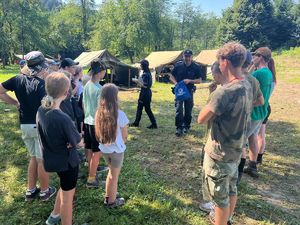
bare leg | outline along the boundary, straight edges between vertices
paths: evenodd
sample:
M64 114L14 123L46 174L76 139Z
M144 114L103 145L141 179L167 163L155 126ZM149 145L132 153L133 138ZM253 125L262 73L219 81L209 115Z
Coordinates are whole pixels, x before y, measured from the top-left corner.
M89 165L89 177L96 177L97 167L98 167L101 154L100 152L92 152L92 154Z
M52 212L52 215L56 215L60 214L61 200L61 188L60 188L57 193L55 203L54 208Z
M41 190L42 191L46 190L47 188L48 190L49 184L49 174L45 171L43 163L44 162L40 159L35 159L37 160L38 168L38 177L40 182Z
M249 157L250 161L252 161L256 162L258 154L258 150L257 135L251 135L248 140L249 142Z
M237 196L236 195L234 196L230 196L230 209L229 216L233 216L234 211L237 201Z
M37 157L31 157L28 167L28 189L30 190L35 188L37 183L38 175L38 164L36 158Z
M63 225L72 225L72 219L73 203L73 199L75 191L75 187L74 189L67 191L65 191L61 190L60 192L61 200L60 213L62 224Z
M223 208L221 208L217 206L215 206L215 225L227 225L227 223L229 216L230 209L229 207Z
M117 191L118 185L118 180L121 168L114 168L110 167L106 182L106 195L109 199L108 204L115 202L116 198Z
M266 126L267 125L263 124L260 130L258 137L258 152L259 154L263 154L265 150L266 143L265 136Z

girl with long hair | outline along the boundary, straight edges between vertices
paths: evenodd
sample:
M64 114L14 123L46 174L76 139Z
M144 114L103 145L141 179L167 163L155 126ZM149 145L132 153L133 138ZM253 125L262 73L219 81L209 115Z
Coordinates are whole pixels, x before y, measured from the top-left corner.
M71 225L72 223L73 199L77 182L79 166L79 157L76 148L77 145L80 141L80 135L70 117L60 109L61 102L65 99L68 94L70 86L70 80L63 72L56 72L49 75L46 79L46 90L47 94L42 101L42 105L39 109L37 115L37 124L40 141L42 146L45 171L50 172L56 172L60 179L60 188L57 194L54 209L45 223L49 225L56 224L61 220L63 225Z
M123 163L124 156L124 152L126 149L125 141L126 143L128 135L128 130L127 126L129 121L125 113L119 108L118 95L118 88L113 84L107 84L103 86L98 108L95 117L95 130L97 139L99 142L99 147L106 162L108 164L109 170L106 180L105 197L104 203L110 208L112 208L123 205L125 202L124 198L118 197L117 196L118 179Z

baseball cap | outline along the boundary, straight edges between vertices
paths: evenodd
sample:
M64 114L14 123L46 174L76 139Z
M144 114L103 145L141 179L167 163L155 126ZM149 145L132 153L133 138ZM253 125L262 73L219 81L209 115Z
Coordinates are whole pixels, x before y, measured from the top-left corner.
M78 65L79 63L80 62L76 62L70 58L66 58L62 60L60 66L60 68L70 67L74 65Z
M48 67L44 56L41 52L37 51L32 51L25 55L24 58L26 62L26 66L20 71L24 74L29 74L33 75L39 72L43 69L49 68Z
M98 59L94 59L91 63L90 68L88 71L88 72L92 72L92 74L96 74L104 70L106 70L106 66L105 66L104 62L103 62Z
M185 50L183 54L185 55L183 56L192 56L193 54L194 53L190 50Z
M140 63L142 66L149 67L149 61L145 59L144 59L140 61Z
M267 63L271 58L272 56L272 54L271 50L267 47L261 47L257 49L254 53L254 55L258 56L262 56Z

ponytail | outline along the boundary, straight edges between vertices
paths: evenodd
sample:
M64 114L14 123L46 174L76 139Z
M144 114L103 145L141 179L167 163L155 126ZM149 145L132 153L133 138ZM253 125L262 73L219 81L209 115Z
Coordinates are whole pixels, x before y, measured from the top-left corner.
M48 95L46 95L42 100L42 107L48 109L50 109L54 107L54 101L53 97L52 97Z

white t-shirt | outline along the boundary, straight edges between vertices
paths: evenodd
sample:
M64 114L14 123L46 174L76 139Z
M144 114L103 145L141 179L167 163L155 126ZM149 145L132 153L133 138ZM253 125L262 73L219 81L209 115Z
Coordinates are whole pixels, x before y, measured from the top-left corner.
M126 146L123 140L122 135L121 128L127 127L125 126L128 125L129 121L126 115L123 111L119 110L118 113L117 132L116 139L114 143L110 144L103 144L99 143L99 148L102 153L111 153L115 152L118 153L122 153L126 150Z

